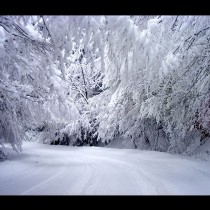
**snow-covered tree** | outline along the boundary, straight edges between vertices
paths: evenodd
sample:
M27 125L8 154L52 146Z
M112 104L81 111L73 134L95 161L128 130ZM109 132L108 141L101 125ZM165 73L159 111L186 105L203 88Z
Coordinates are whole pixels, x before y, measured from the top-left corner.
M120 138L127 147L190 154L209 139L210 135L209 114L210 87L209 68L209 52L210 18L206 16L31 16L0 16L0 23L0 66L1 70L0 85L0 130L1 142L10 142L15 149L20 148L20 139L34 132L36 139L39 130L45 143L60 143L64 140L67 144L80 145L95 145L99 142L108 143Z
M208 122L204 123L205 119L204 112L207 114L209 109L207 105L209 98L209 75L208 71L209 59L208 55L209 45L209 17L205 16L160 16L146 20L146 28L139 28L136 24L138 17L134 20L129 17L120 17L113 19L109 19L111 23L112 44L110 45L118 59L112 61L112 68L107 66L104 83L110 88L107 91L110 96L102 112L98 111L98 122L100 122L98 131L102 141L108 141L115 138L116 133L125 139L128 143L133 142L133 147L138 147L144 149L178 152L178 153L191 152L209 138L209 129ZM194 128L196 117L197 109L200 117L199 123L206 124L199 130ZM201 115L201 106L205 109Z
M47 135L54 135L54 130L74 117L73 114L76 115L75 108L72 101L68 97L66 89L67 85L63 83L62 75L62 71L60 71L58 62L54 58L54 46L50 39L47 38L43 32L43 21L42 17L18 16L19 17L7 16L0 16L0 49L1 47L0 54L0 99L0 134L1 144L9 142L16 151L21 150L21 140L27 137L28 131L34 132L42 130L48 127L52 133L47 132ZM44 136L46 142L47 140L48 136Z

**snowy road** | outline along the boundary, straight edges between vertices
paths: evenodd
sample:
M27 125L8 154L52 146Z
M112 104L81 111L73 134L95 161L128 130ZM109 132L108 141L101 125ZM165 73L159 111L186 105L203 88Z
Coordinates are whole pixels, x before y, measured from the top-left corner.
M122 149L118 149L91 147L73 147L44 145L36 143L24 143L22 155L14 155L11 159L0 163L0 194L3 195L53 195L124 195L160 195L183 194L210 194L210 163L158 152Z

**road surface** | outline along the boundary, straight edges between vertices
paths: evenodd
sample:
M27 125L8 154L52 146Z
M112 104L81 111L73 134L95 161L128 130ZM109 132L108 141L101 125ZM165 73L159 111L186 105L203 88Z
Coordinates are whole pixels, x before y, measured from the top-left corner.
M23 146L23 153L11 155L9 159L0 163L0 194L3 195L181 195L206 194L210 195L210 163L185 157L158 152L127 149L119 149L95 147L81 147L53 146L26 142Z

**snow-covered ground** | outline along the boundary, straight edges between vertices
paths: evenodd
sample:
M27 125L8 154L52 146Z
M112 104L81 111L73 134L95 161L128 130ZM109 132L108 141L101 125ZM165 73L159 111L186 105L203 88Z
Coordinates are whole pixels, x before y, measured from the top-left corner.
M98 147L79 147L53 146L26 142L23 146L23 152L20 154L12 154L9 159L0 163L0 195L42 195L46 194L63 195L123 195L146 195L201 194L210 194L210 161L205 161L197 160L180 156L157 152L128 149L102 148Z

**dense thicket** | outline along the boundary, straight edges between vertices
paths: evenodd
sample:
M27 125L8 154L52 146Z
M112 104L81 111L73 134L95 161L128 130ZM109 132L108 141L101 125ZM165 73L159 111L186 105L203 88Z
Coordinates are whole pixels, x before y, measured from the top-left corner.
M121 140L126 147L190 154L210 139L210 41L210 18L206 16L67 16L18 16L0 16L0 142L3 146L5 142L9 142L18 151L21 147L21 142L24 138L32 140L38 139L45 143L75 145L96 145L100 142L108 144L110 141Z

